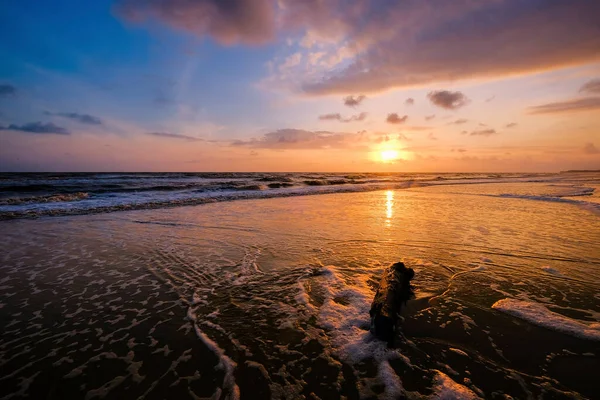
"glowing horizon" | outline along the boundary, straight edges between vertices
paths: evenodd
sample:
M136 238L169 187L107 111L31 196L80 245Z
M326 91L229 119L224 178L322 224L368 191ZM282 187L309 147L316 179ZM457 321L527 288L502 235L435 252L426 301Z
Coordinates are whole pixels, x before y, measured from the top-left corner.
M552 172L575 169L600 169L600 36L594 16L600 13L599 3L580 0L533 5L511 0L486 4L432 0L412 4L380 4L351 0L346 8L333 1L306 8L291 0L245 2L220 7L215 0L183 1L102 0L88 4L67 0L58 7L51 2L34 7L12 2L0 6L5 21L0 46L6 56L0 71L0 171L162 171L453 172Z

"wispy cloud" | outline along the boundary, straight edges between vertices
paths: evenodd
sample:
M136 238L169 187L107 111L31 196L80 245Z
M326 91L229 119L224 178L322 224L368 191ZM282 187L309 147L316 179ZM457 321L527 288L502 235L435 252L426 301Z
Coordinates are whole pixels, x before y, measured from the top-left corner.
M429 121L435 118L436 117L435 113L434 115L431 115L425 116L425 120L428 121Z
M485 136L485 137L497 134L498 132L494 129L488 129L484 130L478 130L470 132L469 135L474 136Z
M236 43L255 44L263 44L275 38L275 10L272 0L255 0L251 2L212 0L199 0L195 1L183 0L120 0L117 4L117 12L126 19L136 22L156 18L175 28L187 31L200 36L209 35L222 44L231 45Z
M12 85L8 84L0 84L0 97L7 97L16 95L17 91L16 87Z
M448 125L459 125L467 123L469 121L466 119L458 119L452 122L448 123Z
M0 130L8 130L34 134L49 134L70 135L71 133L68 129L58 126L52 123L33 122L21 125L11 124L6 127L0 127Z
M353 96L351 95L344 98L344 105L351 107L356 107L360 105L366 98L367 97L363 95Z
M368 141L369 137L366 132L352 133L346 133L326 131L310 131L298 129L281 129L267 133L260 138L243 141L243 140L232 141L231 146L238 147L242 147L272 149L296 149L300 150L313 149L343 149L361 147L360 143Z
M414 105L415 101L413 98L407 98L405 101L405 105L411 106L409 105Z
M83 124L94 125L101 125L103 124L102 120L96 117L92 116L88 114L82 114L73 112L65 113L59 113L45 112L46 115L54 116L58 116L73 120Z
M328 120L337 120L337 121L346 123L350 122L361 121L365 120L368 115L369 114L365 112L361 112L360 114L349 116L351 117L344 117L339 113L333 113L321 115L319 116L319 120L327 121Z
M462 93L458 91L454 92L445 90L437 91L430 92L427 96L432 103L442 108L453 110L463 107L469 103L469 99Z
M151 136L164 138L175 139L191 141L203 141L203 139L186 135L173 133L161 132L147 132L146 134Z
M595 79L586 83L580 88L579 92L581 93L585 93L600 94L600 79Z
M401 117L396 113L389 113L385 121L391 124L401 124L406 122L409 116L405 115L402 117Z
M600 97L590 97L584 98L551 103L530 107L528 109L529 114L547 114L573 112L597 110L600 109Z
M513 122L512 123L508 123L508 124L504 126L507 128L512 128L518 126L518 124Z

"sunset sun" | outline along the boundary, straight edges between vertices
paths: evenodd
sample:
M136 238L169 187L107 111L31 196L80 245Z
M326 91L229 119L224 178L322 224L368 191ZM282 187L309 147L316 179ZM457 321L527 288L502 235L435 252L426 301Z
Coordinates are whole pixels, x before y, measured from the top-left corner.
M386 149L388 150L382 150L380 153L380 158L382 162L390 162L398 159L399 157L399 152L396 150L390 149Z

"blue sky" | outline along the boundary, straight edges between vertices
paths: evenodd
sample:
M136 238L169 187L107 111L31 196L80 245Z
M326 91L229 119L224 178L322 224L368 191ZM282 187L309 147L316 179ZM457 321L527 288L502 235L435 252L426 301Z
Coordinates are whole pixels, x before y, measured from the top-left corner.
M429 0L421 2L369 2L361 0L304 1L300 2L263 0L220 3L214 0L23 1L4 1L0 6L0 157L0 170L181 170L464 171L555 170L575 168L600 168L600 54L600 30L593 20L599 4L581 0L569 2L496 0L482 5L463 0L451 3ZM344 104L347 95L365 99L350 107ZM384 150L396 152L393 159L379 157Z

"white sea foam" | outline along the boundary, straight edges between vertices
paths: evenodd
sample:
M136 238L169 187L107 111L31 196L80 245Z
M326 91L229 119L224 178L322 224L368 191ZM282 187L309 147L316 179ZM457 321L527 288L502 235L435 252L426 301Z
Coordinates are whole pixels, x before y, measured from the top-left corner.
M318 312L318 320L321 325L330 330L333 348L341 358L352 364L371 358L375 361L378 367L378 378L385 386L383 398L396 398L403 393L401 380L390 365L388 360L401 359L410 364L409 360L396 349L390 349L385 342L376 339L369 331L369 322L368 315L373 293L368 285L366 276L347 282L334 266L328 266L323 268L325 280L324 288L327 292L326 298Z
M507 299L500 300L493 304L492 308L496 309L520 318L539 326L584 339L600 341L600 322L591 322L572 319L557 313L551 311L543 305L538 303L507 298Z

